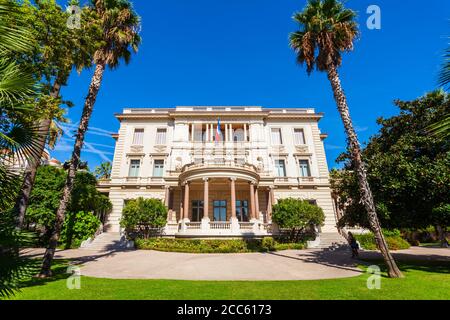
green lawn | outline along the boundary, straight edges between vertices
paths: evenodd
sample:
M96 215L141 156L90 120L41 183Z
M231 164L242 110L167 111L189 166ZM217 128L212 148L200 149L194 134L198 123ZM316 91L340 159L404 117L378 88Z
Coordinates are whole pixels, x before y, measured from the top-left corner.
M81 277L81 290L70 290L66 288L66 262L59 261L55 267L56 275L53 279L45 280L31 279L25 282L20 292L12 299L143 299L205 299L209 300L220 299L230 300L253 299L386 299L450 299L450 265L440 262L402 263L400 266L406 277L402 279L388 279L383 272L380 290L369 290L366 286L367 274L351 278L331 280L291 281L191 281L159 280L118 280Z

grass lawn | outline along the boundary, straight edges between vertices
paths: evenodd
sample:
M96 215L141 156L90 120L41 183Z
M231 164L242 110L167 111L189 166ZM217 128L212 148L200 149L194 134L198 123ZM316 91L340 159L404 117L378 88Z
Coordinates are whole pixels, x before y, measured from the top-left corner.
M366 286L367 278L371 275L365 274L352 278L329 280L292 281L190 281L168 280L119 280L81 277L81 290L69 290L66 286L66 273L67 261L58 261L54 268L55 274L54 278L46 280L30 279L23 282L23 288L13 299L48 299L52 300L59 299L166 299L201 299L209 300L220 299L228 300L263 299L293 299L297 300L306 299L450 299L450 265L440 262L401 263L400 266L406 277L402 279L387 279L383 271L380 290L369 290Z

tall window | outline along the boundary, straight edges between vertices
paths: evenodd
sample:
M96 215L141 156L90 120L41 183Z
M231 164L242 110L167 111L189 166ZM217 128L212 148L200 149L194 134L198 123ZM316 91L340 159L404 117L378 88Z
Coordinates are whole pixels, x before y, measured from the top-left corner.
M226 200L215 200L214 202L213 200L213 205L214 221L226 221L226 211L227 209Z
M248 201L246 200L237 200L236 203L236 215L238 220L242 222L247 222L249 221L248 210Z
M233 132L233 141L236 142L241 142L245 141L244 131L242 129L238 129Z
M135 129L134 132L133 141L133 145L143 145L144 129Z
M305 143L305 138L303 129L294 129L294 141L295 145L304 145Z
M275 160L275 164L276 174L278 177L285 177L286 175L285 160Z
M139 176L140 164L140 160L130 160L129 177L137 177Z
M167 129L163 128L158 128L156 134L156 145L162 145L166 144L166 137Z
M310 177L311 175L310 169L309 162L308 160L299 160L300 172L300 176L305 177Z
M280 128L273 128L271 129L272 143L274 145L282 145L282 141L281 130Z
M197 222L201 221L201 220L203 217L204 206L204 202L200 200L193 200L192 203L192 221Z
M156 177L162 177L164 172L164 160L154 160L153 176Z

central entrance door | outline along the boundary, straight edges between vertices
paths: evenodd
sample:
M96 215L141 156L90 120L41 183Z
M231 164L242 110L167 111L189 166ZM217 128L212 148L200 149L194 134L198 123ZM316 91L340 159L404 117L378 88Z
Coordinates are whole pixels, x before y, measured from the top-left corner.
M236 215L238 220L242 222L247 222L249 221L248 208L248 201L246 200L237 200L236 203Z
M225 200L214 200L213 203L213 211L214 215L213 218L214 220L212 221L226 221L227 201Z

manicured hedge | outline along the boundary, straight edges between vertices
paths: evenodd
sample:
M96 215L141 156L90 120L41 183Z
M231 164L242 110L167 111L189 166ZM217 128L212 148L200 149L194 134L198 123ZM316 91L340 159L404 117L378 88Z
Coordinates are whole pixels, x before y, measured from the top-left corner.
M245 240L241 239L219 240L201 240L183 239L155 238L143 239L139 238L135 240L136 249L152 250L174 252L199 253L235 253L262 252L291 249L304 249L305 245L302 243L278 243L272 238L269 237L262 240Z
M395 234L389 235L385 234L386 242L390 250L399 250L406 249L410 248L410 244L399 235ZM355 237L359 242L363 249L370 250L377 250L377 248L374 236L372 233L366 233L368 234L355 235Z

